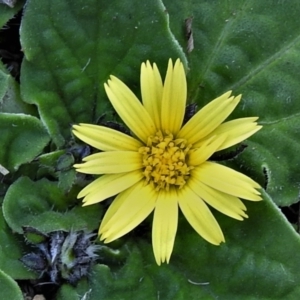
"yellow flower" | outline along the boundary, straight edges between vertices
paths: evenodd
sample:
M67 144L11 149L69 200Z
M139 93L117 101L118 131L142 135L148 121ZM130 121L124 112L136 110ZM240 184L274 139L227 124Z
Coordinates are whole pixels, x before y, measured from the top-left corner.
M142 104L126 85L113 75L104 86L109 99L116 111L132 132L133 137L107 127L87 124L73 125L73 132L79 139L103 152L90 155L83 159L84 163L74 165L78 172L89 174L104 174L86 187L79 193L78 198L84 197L84 205L90 205L104 200L112 196L117 195L104 217L99 229L99 234L106 244L124 235L136 227L154 210L152 233L152 242L155 259L158 265L164 262L168 263L173 249L177 228L179 207L188 221L198 234L211 243L217 245L225 241L222 231L207 204L227 215L238 220L248 217L245 212L246 208L239 198L254 201L261 201L258 184L248 177L227 167L208 160L214 152L224 149L243 141L261 128L256 122L257 117L243 118L224 122L240 101L241 95L233 97L230 91L215 99L204 107L183 126L186 103L187 91L184 68L179 59L173 64L170 58L164 84L156 64L151 65L148 61L141 66L141 84Z

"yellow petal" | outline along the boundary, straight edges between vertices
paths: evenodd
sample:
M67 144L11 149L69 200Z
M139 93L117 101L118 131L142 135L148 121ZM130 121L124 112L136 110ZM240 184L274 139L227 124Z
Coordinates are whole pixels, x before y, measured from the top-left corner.
M139 169L143 167L142 162L142 156L139 152L125 151L115 151L111 152L104 152L93 154L88 156L83 159L84 163L80 164L75 164L76 171L87 174L108 174L130 172Z
M135 151L142 146L141 142L127 135L112 129L106 127L82 123L78 125L73 125L73 134L86 143L100 150L106 151L125 150L131 151Z
M206 161L202 164L196 168L191 171L191 177L195 177L199 181L215 189L234 196L248 200L257 201L262 200L259 192L254 188L261 188L258 184L250 178L232 169L216 163Z
M104 227L106 227L106 225L128 198L128 197L132 192L136 184L131 187L125 190L116 196L112 203L109 207L104 216L102 220L98 231L98 235L101 235L102 232ZM139 183L138 181L137 185ZM144 181L139 181L142 182Z
M243 218L248 218L247 214L245 214L246 208L242 201L238 198L234 196L230 195L214 189L191 177L188 182L189 187L200 197L207 203L222 213L238 220L243 220Z
M187 95L187 90L185 73L183 65L178 58L173 68L171 59L170 58L164 85L162 100L161 115L161 120L162 128L164 132L169 132L175 135L178 133L182 124L185 112L185 108Z
M154 209L157 192L149 185L145 186L143 182L139 182L129 189L118 195L109 208L101 224L99 231L102 240L106 243L110 242L124 235L133 229L143 221Z
M183 189L178 190L178 200L180 208L187 220L199 235L209 242L215 245L219 245L220 243L225 241L222 231L218 223L209 209L202 199L199 197L186 185Z
M241 142L245 140L263 127L258 125L255 121L259 118L255 117L251 117L249 118L241 118L226 122L217 127L214 131L209 134L206 138L213 136L226 136L226 139L224 141L216 151L219 151L225 149ZM202 144L202 140L201 142L195 144L194 147L198 147Z
M203 143L200 147L200 148L194 151L189 154L188 163L188 164L192 166L196 166L202 163L208 159L219 147L223 143L226 138L226 136L220 136L215 137L211 137L203 142Z
M83 200L84 203L83 206L90 205L102 201L123 191L132 186L143 178L143 173L139 170L128 173L114 174L110 174L104 175L97 179L85 188L78 194L77 198L85 197Z
M104 85L107 95L111 103L121 118L124 122L137 137L145 143L146 143L149 136L154 134L157 130L153 121L149 114L141 103L133 93L124 83L114 76L110 76L110 80L106 83Z
M166 261L168 264L173 248L177 229L178 217L178 213L177 194L175 189L170 189L169 191L161 190L158 196L155 207L152 230L152 240L153 248L155 259L158 265Z
M241 95L234 97L229 97L232 91L230 91L212 101L204 107L189 120L183 127L178 134L177 138L182 138L187 139L189 143L193 144L199 141L205 137L218 127L230 114L234 109L241 99Z
M154 62L153 68L148 60L146 63L142 63L141 70L141 79L140 77L141 85L141 93L144 106L154 121L157 128L161 127L160 117L161 115L161 106L163 89L163 85L161 77L158 68Z

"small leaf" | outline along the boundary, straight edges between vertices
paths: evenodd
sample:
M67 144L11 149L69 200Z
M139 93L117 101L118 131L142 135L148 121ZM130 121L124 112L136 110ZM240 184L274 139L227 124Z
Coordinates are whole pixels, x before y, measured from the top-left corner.
M44 242L48 237L48 236L38 230L33 227L29 226L23 226L24 238L25 236L26 241L27 241L33 244L38 244Z
M35 114L36 112L33 106L26 103L22 101L20 94L20 88L18 84L14 79L8 72L3 65L0 59L0 112L11 113L18 113Z
M97 228L102 214L101 205L96 205L89 207L76 206L70 210L70 206L75 204L77 192L66 194L58 187L57 182L52 182L45 179L35 182L26 177L22 177L12 184L6 193L3 204L3 208L6 221L14 232L23 233L23 226L30 226L44 233L61 230L67 231L74 230L86 230L91 231Z
M56 169L57 165L57 163L60 157L65 154L65 151L63 150L57 150L59 151L55 151L48 153L43 154L39 156L37 160L39 163L41 167Z
M57 179L58 175L56 171L57 166L57 162L60 156L62 156L65 152L65 150L57 150L59 151L55 151L48 153L44 153L37 157L36 161L39 165L39 168L37 172L37 178L40 178L52 176L52 177Z
M0 131L1 129L0 142L1 148L6 150L0 152L0 164L2 165L10 171L16 171L20 165L31 162L43 149L49 141L49 137L42 123L36 118L28 115L20 114L16 114L0 113Z
M34 253L29 253L25 255L19 260L26 266L26 267L32 270L39 272L41 272L47 269L47 259L40 254Z
M71 152L70 154L69 152L62 155L61 155L57 161L57 165L56 166L57 171L65 171L70 169L74 163L75 161L74 157Z
M59 174L59 187L66 193L68 193L70 191L76 180L77 173L76 173L75 169L71 169L71 170L64 171L60 171Z
M14 8L10 8L10 7L4 5L0 5L0 28L2 28L4 24L8 22L22 7L24 3L24 0L19 0L17 4ZM6 2L8 1L12 1L10 0L6 0Z

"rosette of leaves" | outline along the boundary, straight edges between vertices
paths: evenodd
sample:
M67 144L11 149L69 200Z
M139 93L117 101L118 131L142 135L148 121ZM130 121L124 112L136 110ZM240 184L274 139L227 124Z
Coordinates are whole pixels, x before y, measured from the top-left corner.
M68 153L72 140L69 124L83 122L95 124L104 113L110 113L110 122L116 119L104 93L103 84L111 73L126 81L136 93L139 82L139 67L142 61L156 62L164 73L169 58L180 58L186 65L188 73L188 100L202 107L210 100L228 90L243 94L243 101L232 117L237 118L258 115L265 128L246 143L244 151L225 163L253 178L267 189L262 202L248 208L249 219L241 224L215 214L226 234L226 243L217 249L202 242L187 224L180 224L171 265L158 268L153 260L149 233L150 227L147 222L126 238L122 259L117 268L107 261L97 261L86 278L82 278L75 287L65 283L59 288L56 299L131 299L135 298L158 299L260 299L297 299L300 293L298 264L300 249L299 236L276 206L289 206L298 201L299 187L299 121L300 101L299 74L300 70L299 49L299 21L300 1L292 0L287 4L283 1L203 1L126 1L79 0L70 2L66 0L29 0L22 14L20 36L24 57L20 71L21 83L13 78L5 66L0 65L0 147L0 164L11 173L1 177L1 194L4 216L1 222L0 281L4 299L22 299L16 280L31 280L37 278L36 273L28 271L18 259L29 252L23 240L23 226L31 226L48 235L57 231L67 232L85 230L90 232L97 229L105 206L81 208L81 203L76 201L76 194L89 179L79 180L70 168L75 156ZM19 0L13 8L1 3L0 16L1 27L20 10L25 1ZM3 29L0 35L0 50L3 49ZM121 257L115 249L116 261ZM191 40L194 46L186 48ZM187 28L185 19L190 20Z

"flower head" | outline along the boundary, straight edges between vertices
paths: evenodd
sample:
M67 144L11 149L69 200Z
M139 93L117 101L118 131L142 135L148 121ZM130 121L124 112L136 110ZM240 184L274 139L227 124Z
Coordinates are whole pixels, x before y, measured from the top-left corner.
M238 198L254 201L262 200L257 190L261 187L250 178L236 171L212 161L208 161L212 154L236 144L246 139L262 127L256 124L257 117L245 118L224 122L240 101L241 95L233 97L230 91L213 100L194 115L187 123L183 125L186 104L187 90L184 68L179 59L173 64L170 58L165 79L163 83L156 64L151 65L148 61L141 66L141 84L142 104L127 86L113 75L104 86L109 99L116 111L132 132L133 137L107 127L87 124L73 125L73 132L79 139L103 152L90 155L83 159L84 163L74 165L78 172L103 175L85 187L79 194L78 198L84 197L84 205L90 205L104 200L112 196L117 195L104 217L99 229L99 234L104 242L108 243L126 234L138 225L153 211L152 243L155 258L158 265L169 260L173 249L177 228L179 208L196 232L209 242L218 245L225 240L222 232L208 205L233 218L240 220L247 217L245 204Z

